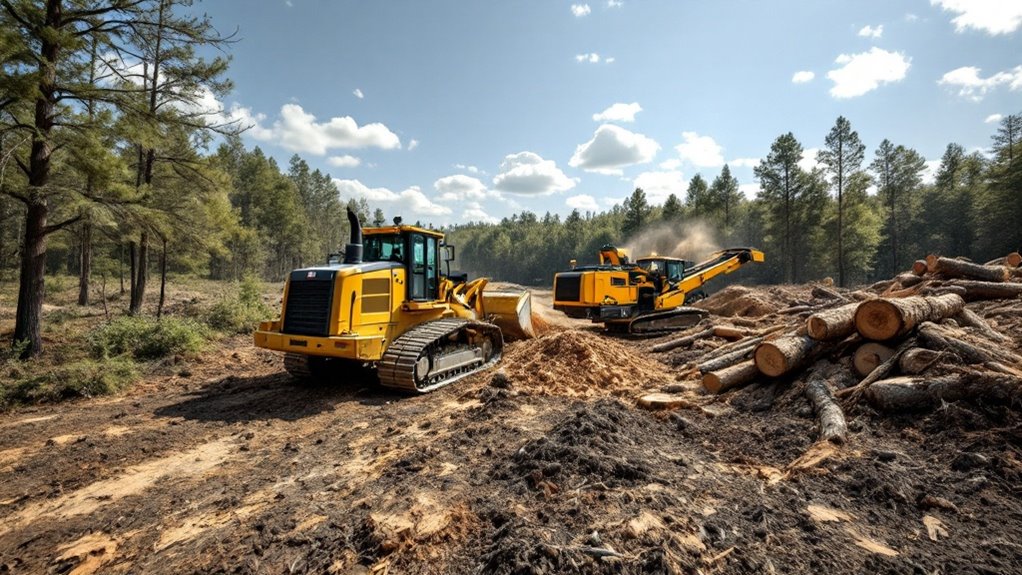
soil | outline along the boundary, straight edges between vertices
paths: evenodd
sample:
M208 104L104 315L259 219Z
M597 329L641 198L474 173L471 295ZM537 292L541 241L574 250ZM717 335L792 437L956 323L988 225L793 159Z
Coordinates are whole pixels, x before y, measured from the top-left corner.
M508 344L500 367L422 397L399 396L377 388L371 373L352 371L327 384L303 385L284 373L280 356L254 348L241 336L171 375L154 378L121 396L26 408L0 415L0 573L731 573L1022 573L1022 427L1015 407L958 402L926 415L884 417L863 406L849 414L850 437L845 447L815 444L816 422L797 381L761 384L714 399L689 391L697 408L653 413L636 407L637 396L677 385L674 367L645 352L651 341L608 337L588 325L545 314L542 338ZM706 300L707 310L743 299L751 308L722 315L766 315L804 300L805 294L750 289L726 302ZM1022 345L1017 317L992 304L985 312Z

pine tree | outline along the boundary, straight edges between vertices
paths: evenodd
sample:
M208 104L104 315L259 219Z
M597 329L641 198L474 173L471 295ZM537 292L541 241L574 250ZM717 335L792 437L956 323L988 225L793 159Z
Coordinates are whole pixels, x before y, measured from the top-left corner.
M844 287L846 284L844 236L845 232L844 219L844 194L846 183L852 176L860 171L866 145L862 144L856 131L851 130L850 122L840 115L825 140L825 148L819 152L819 160L826 168L827 173L831 176L831 182L836 191L837 207L837 217L836 222L838 285Z
M690 181L687 189L686 200L686 204L692 217L705 217L709 211L708 184L700 174L696 174Z
M647 201L645 193L641 188L636 188L629 198L625 202L624 209L625 207L624 221L622 225L622 233L625 238L629 238L638 233L642 232L649 221L652 210Z
M714 179L709 188L708 192L711 208L714 213L715 219L719 220L722 228L722 235L725 240L730 241L735 220L735 213L738 205L744 198L739 188L738 180L731 173L729 166L725 163L720 174Z
M671 193L664 202L662 209L662 219L667 222L676 222L680 220L684 214L684 207L678 198L674 193Z
M798 164L804 149L791 132L778 137L773 143L769 155L753 170L761 185L760 198L764 201L767 212L768 229L780 249L778 260L782 262L783 282L788 283L793 281L798 268L795 238L796 228L799 224L797 211L798 205L805 183L805 174Z

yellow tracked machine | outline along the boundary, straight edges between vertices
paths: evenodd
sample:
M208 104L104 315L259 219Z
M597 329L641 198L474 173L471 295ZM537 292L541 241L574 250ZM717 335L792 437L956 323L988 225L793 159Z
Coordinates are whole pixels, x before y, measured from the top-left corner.
M333 361L375 366L381 385L415 393L426 393L493 365L500 359L504 341L534 337L531 319L531 296L528 291L486 293L486 277L469 282L466 275L452 276L448 267L454 258L454 246L444 244L444 235L436 231L401 224L397 217L393 226L362 229L357 216L348 209L351 236L343 257L331 258L329 265L292 270L285 285L281 319L261 323L253 338L257 347L285 352L286 371L299 378L317 378L337 371L327 368ZM448 265L447 275L441 272L442 261Z
M694 324L707 315L706 311L683 305L704 296L700 288L709 280L719 275L732 273L748 262L764 262L764 253L752 248L731 248L714 253L705 261L696 263L678 258L653 255L629 262L626 254L613 246L607 245L600 249L598 265L574 267L571 271L556 273L554 279L554 308L571 317L588 319L605 325L609 331L628 333L650 333L680 329Z

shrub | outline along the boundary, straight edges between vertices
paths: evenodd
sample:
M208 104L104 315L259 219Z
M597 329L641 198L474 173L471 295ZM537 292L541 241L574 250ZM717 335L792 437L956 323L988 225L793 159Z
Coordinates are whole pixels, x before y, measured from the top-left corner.
M125 388L137 380L139 374L136 365L131 359L122 357L102 360L84 359L46 369L38 369L12 371L10 375L17 375L8 382L0 385L0 409L16 404L47 402L77 397L91 397L115 393ZM30 371L36 372L32 375L26 375Z
M239 334L249 333L255 329L259 322L270 318L273 312L262 300L258 282L251 278L247 278L237 284L233 295L223 298L211 307L206 317L206 322L210 327L226 333Z
M166 317L158 321L140 317L122 317L111 322L92 334L90 341L93 355L98 358L106 358L128 354L139 360L151 360L179 354L193 354L200 351L209 337L208 330L201 324L192 320Z

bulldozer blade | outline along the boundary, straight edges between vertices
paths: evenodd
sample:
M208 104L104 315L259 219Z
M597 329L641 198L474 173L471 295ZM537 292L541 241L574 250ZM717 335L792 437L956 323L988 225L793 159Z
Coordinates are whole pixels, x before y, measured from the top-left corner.
M527 291L519 292L494 292L484 291L483 296L483 305L489 320L500 328L505 340L512 341L532 338L536 337L532 323L531 298L531 293Z

